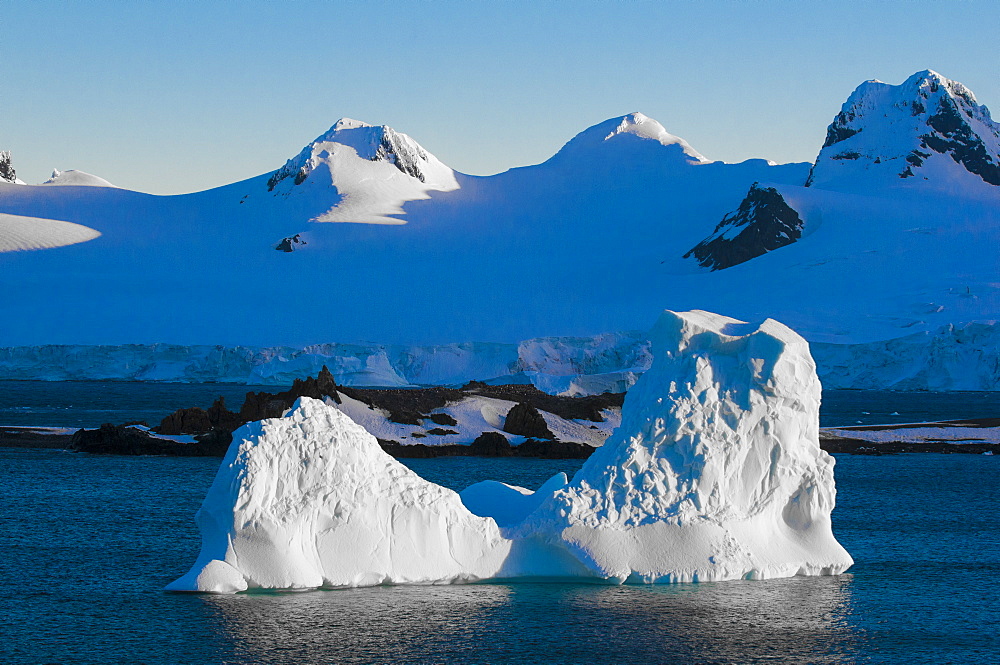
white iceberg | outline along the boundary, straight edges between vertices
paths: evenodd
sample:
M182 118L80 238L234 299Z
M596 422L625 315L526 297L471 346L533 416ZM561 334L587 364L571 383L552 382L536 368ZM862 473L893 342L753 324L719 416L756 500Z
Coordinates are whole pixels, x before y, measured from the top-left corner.
M180 591L234 592L255 588L309 588L552 577L586 578L614 582L677 582L838 574L854 561L833 536L830 518L835 498L832 458L817 445L820 386L806 342L789 328L769 318L757 327L703 311L664 313L651 335L654 362L626 398L621 426L569 482L559 473L536 492L495 482L479 483L459 494L426 481L383 452L374 437L332 405L303 397L284 417L250 424L235 433L233 444L196 518L203 535L202 553L190 571L167 588Z

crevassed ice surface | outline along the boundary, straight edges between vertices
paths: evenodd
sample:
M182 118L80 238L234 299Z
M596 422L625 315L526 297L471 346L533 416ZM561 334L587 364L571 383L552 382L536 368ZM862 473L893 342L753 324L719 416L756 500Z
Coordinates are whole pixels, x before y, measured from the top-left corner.
M833 459L818 446L820 387L806 341L773 319L754 326L708 312L665 312L650 334L654 362L625 399L622 425L569 482L557 474L537 492L493 482L479 483L458 494L419 478L380 449L376 439L332 405L303 397L285 417L249 424L239 431L196 518L203 535L202 552L190 572L169 586L170 590L232 592L253 588L303 588L401 583L441 583L499 578L579 577L621 582L680 582L842 573L854 562L833 536L830 519L835 499Z

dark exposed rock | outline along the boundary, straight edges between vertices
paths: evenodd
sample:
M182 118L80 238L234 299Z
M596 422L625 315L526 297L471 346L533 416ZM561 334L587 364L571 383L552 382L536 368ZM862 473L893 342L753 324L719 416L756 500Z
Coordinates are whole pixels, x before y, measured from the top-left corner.
M179 410L166 416L156 428L157 433L168 435L208 432L213 426L206 411L197 407L192 407Z
M685 254L684 258L694 257L701 266L719 270L743 263L773 250L793 243L801 237L804 224L798 213L788 205L782 196L775 188L762 186L754 183L736 211L725 216L712 234Z
M428 419L432 422L438 425L454 426L458 424L456 419L446 413L435 413L429 415Z
M431 417L425 414L459 400L466 396L462 390L443 387L431 387L420 389L363 389L348 387L338 387L341 393L375 408L387 410L389 420L400 424L421 425L424 419ZM458 424L456 423L437 423L441 424Z
M596 448L576 442L565 442L533 439L529 439L515 448L518 457L533 457L549 459L584 459L590 456Z
M517 435L542 439L554 440L555 436L549 429L544 419L536 408L530 404L521 402L511 408L505 419L503 431Z
M340 403L338 388L328 368L324 366L316 378L310 377L303 380L296 379L289 390L277 394L248 392L239 413L229 411L222 396L206 411L196 407L179 410L165 417L155 430L161 434L207 434L213 431L230 433L247 422L282 416L284 412L292 406L297 398L304 396L317 399L332 398L336 403ZM215 434L216 439L222 435Z
M859 133L861 131L850 127L847 125L855 119L855 115L850 112L845 113L842 110L828 127L826 138L822 147L825 148L845 140Z
M989 184L1000 186L1000 157L990 154L982 140L974 131L963 117L952 99L942 95L938 111L928 118L928 124L935 132L920 136L923 146L942 154L949 154L955 162L960 164Z
M0 181L4 181L13 183L16 179L16 173L12 165L10 152L6 151L0 151Z
M73 434L60 428L40 427L36 428L20 426L6 427L0 426L0 448L35 448L66 449L70 444Z
M222 443L212 439L205 441L199 440L195 443L182 443L152 436L146 431L134 427L122 425L105 424L97 429L80 429L71 438L69 449L77 451L100 454L190 456L223 456L229 442Z
M566 397L547 394L530 384L492 385L473 381L463 386L462 392L522 403L527 403L539 410L548 412L568 420L589 420L593 422L604 422L602 411L609 408L622 406L625 393L606 393L595 395L576 397Z
M510 444L506 437L496 432L484 432L471 443L470 449L473 455L488 457L509 457L515 454L514 449Z
M958 443L942 441L932 441L920 443L896 441L879 442L875 443L870 441L829 436L820 434L820 448L829 453L839 453L869 455L879 455L903 453L970 454L981 454L989 452L995 455L1000 454L1000 444L981 442Z
M207 433L212 430L221 430L232 431L247 422L226 408L224 398L220 396L207 411L197 407L182 409L166 416L155 429L160 434L168 435L195 434Z
M426 178L419 167L419 161L427 161L427 154L419 146L405 142L399 134L389 127L383 125L380 129L381 135L379 145L371 161L388 161L403 173L424 182Z
M561 459L585 459L595 450L591 446L577 443L530 439L517 446L511 446L504 436L495 432L481 434L471 445L436 445L414 444L404 445L396 441L379 439L379 444L385 452L396 458L432 458L453 456L508 457L512 456L530 458Z
M305 167L297 168L290 163L286 163L283 167L273 173L269 178L267 182L268 191L271 192L281 181L294 176L294 185L300 185L308 178L309 172Z
M301 238L301 234L294 234L296 235L284 238L275 246L276 250L288 253L293 252L297 246L303 246L308 244L305 240Z
M389 413L389 418L395 422L420 425L427 421L440 425L458 425L450 414L430 412L472 395L480 395L517 402L507 419L520 436L530 437L524 444L512 448L501 434L494 432L476 446L465 444L429 446L422 444L404 445L397 441L379 440L383 449L397 457L433 457L455 455L551 457L581 457L593 451L590 446L555 441L539 411L544 410L568 419L589 419L594 422L603 422L602 410L623 405L624 394L607 394L577 398L559 397L546 394L529 385L494 386L473 382L460 389L440 387L413 389L368 389L337 386L329 369L324 366L318 376L295 381L289 390L277 393L249 392L239 412L230 411L221 397L207 410L196 408L182 409L167 416L155 430L161 434L193 434L198 444L163 443L159 440L139 444L115 443L113 449L120 454L129 454L131 450L142 451L133 454L216 454L202 451L213 450L221 457L232 440L232 432L247 422L282 416L299 397L329 398L340 404L344 395ZM456 430L436 427L425 432L414 432L411 437L418 438L459 434Z

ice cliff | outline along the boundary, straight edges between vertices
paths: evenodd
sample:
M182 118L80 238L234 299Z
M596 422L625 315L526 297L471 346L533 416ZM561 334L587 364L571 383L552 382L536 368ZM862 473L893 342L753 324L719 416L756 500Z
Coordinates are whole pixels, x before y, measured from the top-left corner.
M530 383L547 393L574 396L627 391L652 362L646 333L624 332L585 337L549 337L526 340L517 344L469 343L423 346L364 344L326 344L303 347L244 347L159 345L127 345L109 346L57 345L0 348L0 380L106 380L232 383L258 385L290 385L294 379L316 374L324 365L329 366L338 384L351 386L396 387L415 385L460 385L472 380L494 383ZM957 390L1000 391L1000 324L988 321L946 326L893 339L853 344L812 342L811 349L822 384L826 389ZM0 215L0 243L2 247L4 216Z
M203 539L202 552L190 571L167 588L180 591L234 592L254 588L315 588L400 583L440 583L498 578L574 577L620 582L683 582L841 573L853 560L833 537L830 520L835 498L833 459L818 446L819 383L805 340L772 319L754 327L723 316L696 311L681 314L665 312L651 334L654 363L626 398L621 427L569 482L558 475L536 492L495 483L476 484L459 495L421 479L380 450L376 440L334 406L304 397L282 418L254 422L235 432L234 441L197 516Z

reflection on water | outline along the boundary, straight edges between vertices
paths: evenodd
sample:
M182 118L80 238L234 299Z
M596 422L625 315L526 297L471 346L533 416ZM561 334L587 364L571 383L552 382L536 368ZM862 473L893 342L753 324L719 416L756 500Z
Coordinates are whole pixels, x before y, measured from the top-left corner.
M851 575L836 577L664 586L615 586L572 584L465 585L410 587L382 587L339 591L199 597L216 612L231 654L223 662L239 663L360 662L570 662L745 663L779 659L783 662L838 663L857 662L862 642L846 620L851 604Z

